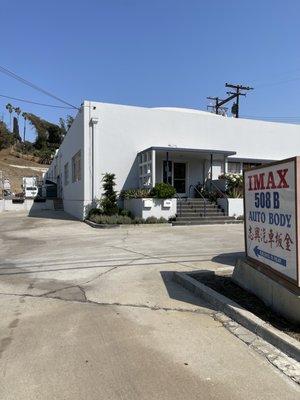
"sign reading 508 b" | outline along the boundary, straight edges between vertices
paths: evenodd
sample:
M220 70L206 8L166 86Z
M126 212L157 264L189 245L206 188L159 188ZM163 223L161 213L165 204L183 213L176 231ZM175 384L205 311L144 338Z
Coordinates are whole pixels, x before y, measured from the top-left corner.
M247 257L269 271L275 278L280 277L299 287L298 232L297 209L298 190L297 181L300 174L300 159L297 157L275 163L265 165L245 172L244 178L245 231L246 253Z

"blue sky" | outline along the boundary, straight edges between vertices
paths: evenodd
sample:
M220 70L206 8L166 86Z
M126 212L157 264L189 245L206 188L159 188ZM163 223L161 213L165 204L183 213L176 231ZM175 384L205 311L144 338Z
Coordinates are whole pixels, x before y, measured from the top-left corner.
M254 86L255 90L241 100L241 116L277 117L273 119L300 123L299 91L300 87L300 54L299 49L300 27L300 0L238 0L216 1L196 0L53 0L49 1L31 0L1 3L1 65L7 68L73 104L78 105L85 99L107 102L145 106L172 106L205 109L207 104L206 96L225 96L225 82L242 83ZM53 104L59 103L0 73L0 94ZM54 122L68 114L69 110L48 108L0 98L0 112L8 122L5 105L8 101L26 111L35 113Z

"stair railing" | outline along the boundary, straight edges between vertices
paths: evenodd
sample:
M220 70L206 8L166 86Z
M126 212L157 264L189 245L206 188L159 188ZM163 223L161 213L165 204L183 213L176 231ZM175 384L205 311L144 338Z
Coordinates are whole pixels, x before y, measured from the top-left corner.
M182 212L182 199L177 192L176 194L175 192L175 196L178 200L177 205L179 202L179 215L181 218ZM177 208L177 214L178 212L178 206Z
M203 200L204 202L204 216L208 215L207 214L207 201L200 191L198 190L196 186L191 184L189 187L189 198L191 198L191 189L193 188L196 192L197 193L198 193Z
M225 199L226 203L226 213L228 216L229 208L229 203L228 196L211 180L210 179L210 183L209 184L215 188L219 194L221 194L224 199Z

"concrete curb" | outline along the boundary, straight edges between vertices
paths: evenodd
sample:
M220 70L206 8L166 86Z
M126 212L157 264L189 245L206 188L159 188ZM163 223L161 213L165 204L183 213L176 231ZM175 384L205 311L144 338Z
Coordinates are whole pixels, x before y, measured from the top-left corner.
M94 228L99 229L123 228L129 229L142 228L158 227L161 228L169 228L173 226L169 223L141 224L98 224L93 222L89 220L85 220L82 222L84 222L88 225Z
M121 226L117 224L112 225L114 224L108 225L110 224L98 224L88 220L84 220L85 223L90 226L97 229L108 229L117 228Z
M300 362L300 342L275 328L242 307L235 302L192 278L188 274L181 272L174 272L173 279L187 289L216 307L225 314L236 321L247 329L265 340L283 352L297 361Z

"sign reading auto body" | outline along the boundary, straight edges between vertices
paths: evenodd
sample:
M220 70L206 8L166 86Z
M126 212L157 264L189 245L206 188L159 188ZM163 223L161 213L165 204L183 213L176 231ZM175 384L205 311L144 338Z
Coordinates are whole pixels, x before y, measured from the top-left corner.
M245 221L246 253L248 257L265 265L299 286L297 244L296 181L296 175L297 157L274 164L267 165L245 172L244 177L245 203Z

